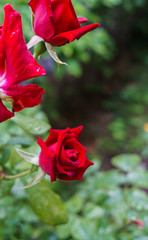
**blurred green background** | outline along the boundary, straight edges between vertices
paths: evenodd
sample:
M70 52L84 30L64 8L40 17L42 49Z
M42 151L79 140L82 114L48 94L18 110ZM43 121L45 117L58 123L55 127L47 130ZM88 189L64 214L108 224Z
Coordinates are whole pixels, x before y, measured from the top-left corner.
M67 62L71 67L61 66L59 72L56 64L52 60L47 53L41 56L39 63L47 70L47 77L35 81L46 90L41 106L30 110L25 110L21 113L41 121L50 122L52 128L59 128L74 127L80 125L85 126L80 140L88 148L88 157L96 163L85 175L84 180L80 183L75 182L65 183L59 181L49 185L55 192L59 193L65 203L69 218L68 223L54 227L49 224L45 224L33 212L28 202L30 195L22 190L17 190L17 186L23 183L14 181L2 182L0 205L0 240L23 240L27 239L48 240L148 240L148 198L147 194L148 182L148 174L146 170L148 166L148 65L148 29L147 25L148 7L148 1L144 0L72 0L78 17L82 16L89 19L88 23L100 23L101 27L84 36L79 40L56 49L61 60ZM11 168L13 174L28 168L13 150L13 145L35 152L36 147L35 142L38 135L43 134L43 138L46 139L49 127L47 126L33 136L31 130L25 128L15 120L1 124L0 151L1 165L7 170ZM13 0L9 3L22 14L23 29L26 42L33 36L30 20L30 11L26 0ZM140 219L144 222L144 228L140 229L134 224L133 217ZM3 21L3 7L8 1L0 0L0 25ZM34 191L40 191L33 186Z

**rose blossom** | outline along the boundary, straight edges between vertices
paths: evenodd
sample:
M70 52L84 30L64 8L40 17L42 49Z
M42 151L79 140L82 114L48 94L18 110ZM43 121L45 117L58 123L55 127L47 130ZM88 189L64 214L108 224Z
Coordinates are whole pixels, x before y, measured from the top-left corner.
M21 18L20 14L14 10L10 4L7 4L4 8L5 14L3 26L0 26L0 122L4 121L14 116L14 112L19 111L26 107L32 107L38 105L41 101L41 97L45 90L35 84L31 84L24 86L17 85L21 82L25 80L39 76L42 76L46 74L44 69L36 62L27 48L23 35L22 31ZM12 112L8 110L5 106L2 101L8 101L12 106Z
M44 142L41 137L38 139L38 143L41 148L41 152L39 156L39 165L44 172L49 175L50 175L51 181L51 182L56 181L56 178L63 180L69 180L67 181L76 180L81 180L82 177L85 171L89 166L94 164L91 161L86 158L86 148L79 143L79 137L81 132L83 128L84 127L80 126L72 129L68 128L64 129L66 130L59 130L51 129L48 137L46 141Z
M81 23L87 22L87 19L82 17L78 19L71 1L72 0L30 0L28 4L29 4L33 13L33 27L35 34L43 39L44 41L49 43L54 46L60 46L73 41L76 39L78 40L81 37L88 32L100 26L101 25L97 23L88 25L81 27Z

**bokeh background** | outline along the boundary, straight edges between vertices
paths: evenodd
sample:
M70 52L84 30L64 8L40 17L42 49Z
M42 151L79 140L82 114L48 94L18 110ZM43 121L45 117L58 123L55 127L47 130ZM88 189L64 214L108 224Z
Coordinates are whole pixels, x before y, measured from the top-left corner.
M59 128L74 127L80 125L84 126L81 141L87 148L89 158L96 163L86 174L82 183L64 183L58 182L50 186L60 194L70 212L70 219L68 223L54 228L40 222L27 203L25 191L20 193L11 187L14 183L9 184L7 197L1 198L0 203L1 212L0 237L5 240L25 239L76 240L126 240L148 240L148 198L147 194L148 180L147 168L148 164L148 40L147 18L148 14L148 1L144 0L72 0L78 17L82 16L89 19L88 23L101 23L100 27L84 36L79 40L56 49L60 59L68 63L71 67L60 66L60 70L47 53L41 56L39 62L46 70L48 76L34 81L46 90L41 107L31 111L31 115L41 119L48 119L53 128ZM26 0L9 1L14 8L22 14L23 29L26 42L28 42L33 35L30 20L30 11ZM0 138L5 144L19 144L26 148L31 146L32 138L27 136L25 142L19 142L14 131L10 130L10 136ZM3 7L8 1L0 0L0 25L3 21ZM134 222L133 217L143 220L144 226L141 230ZM12 125L8 124L3 129L11 129ZM24 114L30 113L28 109ZM15 202L19 205L14 206Z

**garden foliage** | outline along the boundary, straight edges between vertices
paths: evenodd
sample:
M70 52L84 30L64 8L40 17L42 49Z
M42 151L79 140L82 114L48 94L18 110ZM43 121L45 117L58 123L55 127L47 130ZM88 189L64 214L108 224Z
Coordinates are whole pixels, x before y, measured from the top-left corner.
M40 57L39 66L45 65L47 76L28 81L30 85L37 84L37 89L45 88L46 94L43 98L43 104L32 108L20 109L21 105L17 98L14 106L15 116L6 121L0 123L0 216L0 239L5 240L29 239L43 240L148 240L148 174L147 169L148 145L148 133L147 117L148 95L147 70L148 60L147 56L148 50L147 46L148 32L146 21L148 10L148 4L146 0L137 0L133 1L123 0L74 0L73 4L78 17L84 16L89 19L88 27L100 21L101 27L84 36L79 40L61 47L56 47L56 53L46 44L39 45L34 46L34 54L36 58L46 51L45 45L49 53L56 62L70 65L70 68L62 65L57 72L57 67L46 53ZM84 151L83 156L85 163L82 170L74 176L62 176L63 172L52 171L51 168L46 169L39 164L43 171L44 180L40 181L42 177L38 171L38 167L23 159L14 148L27 152L29 156L39 156L42 148L45 162L48 154L45 147L56 143L60 146L61 142L67 146L67 142L58 138L64 133L55 134L53 142L49 145L44 141L48 138L51 125L62 124L62 110L65 106L57 93L55 97L57 83L64 84L65 78L71 81L64 88L63 99L70 103L76 97L74 85L70 79L74 80L76 84L76 90L88 98L91 106L91 99L96 104L95 111L100 107L102 112L109 114L109 121L103 125L104 131L100 131L99 140L95 138L96 152L87 154L90 161L86 158L84 148L77 145L78 150ZM31 24L30 10L26 0L11 1L12 7L21 14L24 37L27 43L33 35ZM56 181L56 177L65 180L75 180L79 174L82 176L86 168L94 163L86 172L81 182L74 181L70 182L62 181L50 182L50 180ZM92 106L86 107L87 117L83 118L84 131L83 136L87 138L85 122L88 116L94 118L90 110ZM3 24L4 15L3 8L8 1L0 0L0 25ZM64 126L71 142L70 148L77 139L75 135L71 137L72 132ZM68 152L61 154L61 167L64 162L66 154L75 160L75 156ZM55 35L56 46L64 45L60 41L61 35ZM76 165L70 165L71 174L75 173ZM36 144L39 137L43 139L41 144ZM106 163L111 166L109 170L105 171ZM54 84L50 83L50 78L56 79ZM24 186L35 185L25 190ZM4 105L9 110L9 102ZM11 90L9 85L4 91ZM57 153L57 146L52 147ZM38 104L41 100L40 98L34 105ZM74 35L78 39L81 35ZM96 105L99 99L100 105ZM71 126L76 125L72 121ZM21 112L17 113L18 107ZM99 122L95 130L99 127ZM17 180L13 176L18 176Z

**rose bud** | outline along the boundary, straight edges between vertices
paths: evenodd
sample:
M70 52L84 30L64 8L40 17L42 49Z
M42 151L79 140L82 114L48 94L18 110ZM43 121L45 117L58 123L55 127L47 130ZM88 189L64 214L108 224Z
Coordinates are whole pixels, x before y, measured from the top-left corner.
M100 26L101 25L97 23L84 26L81 27L81 24L87 22L87 19L83 17L77 18L74 8L72 4L71 0L35 0L31 0L27 3L30 5L32 12L32 25L35 35L31 39L27 45L29 49L38 43L41 42L42 49L41 53L47 50L51 57L59 64L64 64L68 66L68 64L60 60L57 55L53 47L54 46L61 46L73 41L76 39L78 40L85 34L90 31L91 31ZM34 55L37 57L41 56L36 53L38 52L38 47L41 48L38 44Z
M32 78L45 75L46 73L44 69L37 63L27 48L23 35L22 28L21 17L19 13L14 10L10 4L7 4L4 8L5 13L4 22L2 26L0 26L0 123L14 116L14 112L17 112L27 107L32 107L38 105L41 101L41 97L44 92L43 88L39 87L35 84L31 84L23 86L22 85L18 85L19 83ZM8 110L3 103L4 100L12 105L12 111Z
M100 26L101 25L97 23L88 25L81 27L81 24L87 22L87 19L82 17L78 19L71 1L71 0L37 0L31 0L27 3L30 5L33 15L33 20L32 22L34 31L37 36L41 37L44 41L49 43L54 46L61 46L73 41L76 39L80 39L83 35L92 30Z

